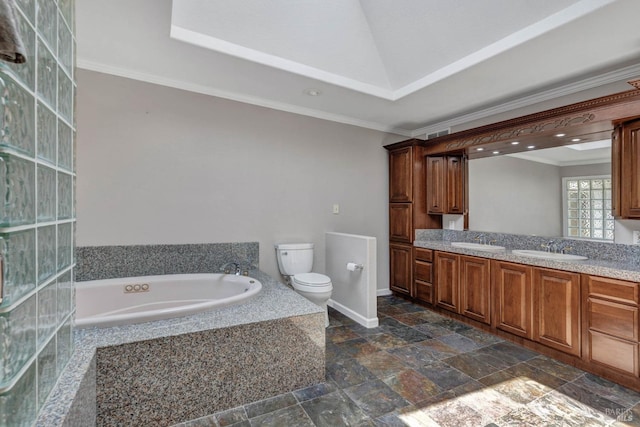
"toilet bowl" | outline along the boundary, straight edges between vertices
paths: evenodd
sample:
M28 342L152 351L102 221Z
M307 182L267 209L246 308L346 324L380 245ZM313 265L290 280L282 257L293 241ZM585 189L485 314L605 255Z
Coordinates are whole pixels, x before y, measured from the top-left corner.
M288 243L275 245L279 270L296 292L317 305L323 308L325 313L325 326L329 325L327 306L327 302L331 296L333 288L331 280L328 276L321 274L312 272L314 243Z

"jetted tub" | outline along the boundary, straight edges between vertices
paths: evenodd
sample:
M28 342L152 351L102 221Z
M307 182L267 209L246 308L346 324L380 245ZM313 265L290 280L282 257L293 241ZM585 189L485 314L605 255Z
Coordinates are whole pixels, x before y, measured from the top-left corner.
M179 275L148 276L99 280L76 283L76 328L94 327L106 327L159 320L193 314L241 302L250 298L260 292L262 285L259 281L250 277L225 274L183 274Z

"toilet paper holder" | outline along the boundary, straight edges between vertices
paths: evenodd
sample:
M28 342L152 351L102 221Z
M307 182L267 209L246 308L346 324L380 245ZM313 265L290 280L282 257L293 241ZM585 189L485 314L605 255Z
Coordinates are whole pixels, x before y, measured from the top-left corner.
M352 271L360 271L364 269L364 268L363 264L353 263L355 262L347 262L346 265L347 270Z

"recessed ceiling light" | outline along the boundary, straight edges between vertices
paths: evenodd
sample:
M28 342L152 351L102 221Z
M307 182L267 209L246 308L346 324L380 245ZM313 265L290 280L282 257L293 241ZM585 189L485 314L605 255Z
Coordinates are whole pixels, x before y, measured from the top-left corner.
M497 151L494 151L491 153L495 154L499 154L501 152Z
M311 89L305 89L304 93L310 96L320 96L322 93L322 91L318 89L309 88Z
M531 145L526 147L529 149L533 149L536 147L533 145Z
M482 151L485 149L481 147L478 148L476 148L476 151Z
M573 142L578 142L582 140L579 138L574 138L570 140Z
M515 141L511 142L511 145L518 145L519 143L519 141Z
M557 134L554 136L559 137L563 137L567 134L562 133L558 133L560 134Z

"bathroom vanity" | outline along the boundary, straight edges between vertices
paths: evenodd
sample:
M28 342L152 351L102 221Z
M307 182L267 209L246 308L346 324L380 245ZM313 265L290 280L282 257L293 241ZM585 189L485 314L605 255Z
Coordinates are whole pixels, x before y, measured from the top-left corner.
M640 219L640 90L621 93L427 140L412 139L389 145L390 196L389 211L390 237L390 288L395 293L430 307L437 311L640 391L638 315L640 276L640 264L629 260L617 262L615 257L600 257L596 250L589 260L570 262L529 257L512 253L511 249L540 249L540 238L532 238L528 246L505 245L508 249L500 251L473 250L473 232L457 231L459 239L468 241L467 247L452 246L443 229L443 214L462 215L465 231L469 224L469 187L468 160L500 154L521 152L533 147L542 148L611 138L613 209L616 219ZM445 233L438 237L428 232ZM488 243L493 238L482 236ZM602 243L611 247L622 246Z

